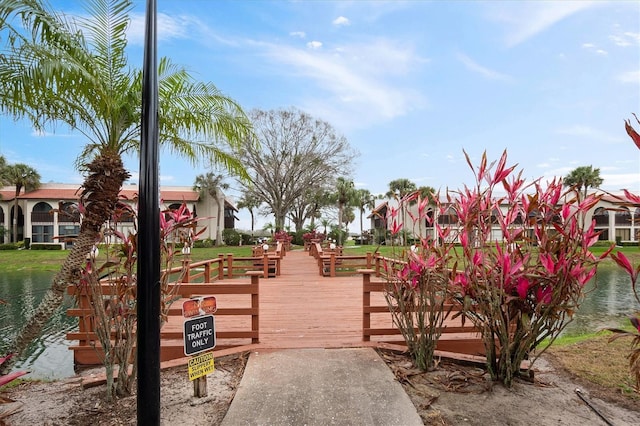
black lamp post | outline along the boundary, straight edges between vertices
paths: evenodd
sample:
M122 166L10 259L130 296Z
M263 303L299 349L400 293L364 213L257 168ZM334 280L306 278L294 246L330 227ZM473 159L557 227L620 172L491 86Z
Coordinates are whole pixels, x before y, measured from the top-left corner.
M137 358L138 362L137 389L137 425L160 425L160 259L158 149L158 93L157 70L157 10L156 0L146 0L146 23L143 71L139 191L137 289Z

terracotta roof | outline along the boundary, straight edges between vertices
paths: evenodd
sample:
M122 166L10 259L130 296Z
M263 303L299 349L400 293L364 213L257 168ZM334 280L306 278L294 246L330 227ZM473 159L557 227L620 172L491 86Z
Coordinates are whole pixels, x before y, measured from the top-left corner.
M79 186L76 188L40 188L36 190L26 193L22 193L19 197L21 199L39 199L72 200L77 200L79 196Z
M199 200L199 193L190 189L173 189L165 190L161 188L160 191L160 197L162 201L167 202L183 201L188 202L194 202ZM125 198L130 199L130 200L138 197L139 192L137 186L132 188L126 188L120 191L120 195Z
M80 185L56 184L45 184L36 190L27 193L23 193L18 197L21 199L44 200L78 200L80 192ZM169 187L165 188L160 188L160 198L165 202L195 202L199 200L199 193L187 187ZM137 186L125 186L120 193L121 197L132 200L137 197L139 191ZM2 194L2 200L6 201L14 199L15 188L5 187L0 190L0 194Z
M606 194L602 196L602 200L608 202L615 204L622 204L627 205L640 206L640 204L634 202L630 200L623 194L613 195L615 194Z
M8 201L9 200L13 200L15 197L15 190L6 190L2 189L1 191L0 189L0 200Z

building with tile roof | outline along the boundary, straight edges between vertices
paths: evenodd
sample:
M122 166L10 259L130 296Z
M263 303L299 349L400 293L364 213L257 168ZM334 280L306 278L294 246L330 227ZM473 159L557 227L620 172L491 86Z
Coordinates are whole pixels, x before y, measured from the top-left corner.
M73 243L73 237L79 233L81 218L77 208L81 185L46 183L33 191L20 193L17 198L17 215L14 214L16 199L14 187L0 188L0 224L5 230L4 235L0 242L13 242L13 224L15 219L18 227L18 241L26 240L36 243L58 243L67 247ZM217 227L228 229L235 228L237 208L223 194L218 200L206 195L202 197L190 187L160 187L161 210L178 208L184 201L190 211L200 218L198 225L207 228L200 238L215 240ZM138 185L126 185L120 192L121 200L135 206L138 192ZM219 202L224 202L223 217L217 218ZM128 226L123 224L124 229Z
M587 213L586 224L595 219L595 230L600 232L599 239L606 241L615 241L619 243L640 243L640 204L629 199L623 194L602 194L600 201ZM371 229L369 232L375 237L375 243L381 243L386 240L392 221L387 212L393 207L397 207L397 202L383 202L375 207L369 216ZM434 234L434 227L425 220L422 226L414 225L412 217L418 217L417 205L407 207L402 219L402 212L396 210L396 220L407 230L412 234L409 238L417 237L418 231L422 232L423 238L427 233ZM456 212L451 208L443 214L437 214L437 223L441 225L455 225L457 221ZM502 233L497 223L492 230L492 240L502 240ZM433 208L430 214L433 215ZM503 206L505 211L507 206Z

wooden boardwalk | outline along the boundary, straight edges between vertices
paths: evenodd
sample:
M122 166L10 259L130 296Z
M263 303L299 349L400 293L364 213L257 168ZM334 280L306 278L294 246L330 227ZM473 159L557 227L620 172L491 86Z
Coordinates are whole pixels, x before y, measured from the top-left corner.
M260 279L260 346L267 348L316 348L355 347L363 345L362 332L362 275L347 277L323 277L319 275L316 259L303 251L290 251L282 260L281 274L278 278ZM387 326L391 327L390 317Z
M301 348L339 348L377 346L396 343L404 345L402 335L387 332L395 328L382 291L370 292L370 306L379 308L368 308L370 324L365 326L363 311L363 276L357 273L351 276L320 277L317 260L304 250L289 251L281 260L281 275L271 278L260 278L258 286L248 294L236 294L240 291L223 291L221 287L247 286L248 279L227 279L209 284L192 284L190 288L195 289L201 286L203 291L216 296L219 314L215 315L215 326L217 337L216 353L220 356L225 354L249 350ZM446 332L440 339L437 346L438 350L453 354L479 355L484 352L481 339L468 321L466 327L458 319L445 321ZM184 359L184 319L180 310L185 299L179 299L171 307L168 319L161 331L161 361ZM88 343L70 347L75 350L74 361L80 365L101 364L100 357L95 347ZM79 333L69 333L68 338L77 340L92 339ZM367 340L362 336L367 326ZM221 286L219 291L214 290L217 286Z

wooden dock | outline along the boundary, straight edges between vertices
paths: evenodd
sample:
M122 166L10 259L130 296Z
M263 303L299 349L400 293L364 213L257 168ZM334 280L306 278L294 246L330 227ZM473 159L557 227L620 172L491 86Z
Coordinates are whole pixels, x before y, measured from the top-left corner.
M300 348L336 348L374 346L389 344L404 344L403 339L393 325L383 294L378 291L364 293L363 275L328 277L319 275L317 260L306 251L297 250L288 252L280 259L281 265L279 276L259 279L259 286L254 285L247 294L228 294L227 288L242 284L248 286L250 279L226 279L208 284L189 284L188 288L202 287L206 294L216 296L219 311L215 316L215 328L218 336L216 350L219 355L248 350ZM171 309L168 322L163 326L161 333L161 360L184 362L183 318L181 314L182 300L175 302ZM438 350L469 355L480 355L483 349L479 337L470 326L461 327L460 320L446 322L451 331L440 339ZM80 346L73 346L76 364L101 364L95 347ZM71 338L82 340L81 332L69 334ZM381 282L382 278L371 277L372 281ZM227 289L219 295L215 288Z

